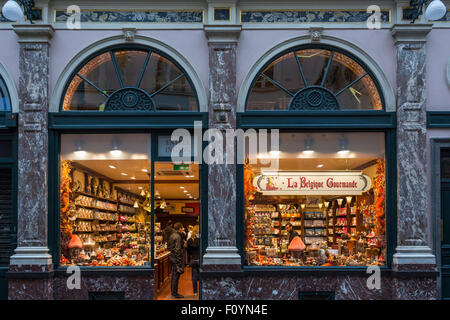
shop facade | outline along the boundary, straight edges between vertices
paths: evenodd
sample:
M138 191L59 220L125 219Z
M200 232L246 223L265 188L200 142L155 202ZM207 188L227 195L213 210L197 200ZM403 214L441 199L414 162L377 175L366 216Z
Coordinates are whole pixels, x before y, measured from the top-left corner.
M2 296L11 299L154 299L167 274L160 270L164 252L159 245L159 231L174 215L160 212L166 207L197 215L200 228L200 299L440 299L449 297L448 252L448 155L450 136L448 46L450 12L443 20L431 23L422 18L412 24L408 16L409 1L383 1L380 6L378 30L367 27L369 2L354 3L349 8L324 1L313 5L300 2L277 4L261 2L213 0L195 3L139 4L130 9L114 3L80 3L81 29L70 29L73 20L64 3L35 1L42 18L33 24L0 22L0 34L4 49L0 53L0 204L1 222L0 281ZM174 164L170 156L170 136L176 128L192 134L214 128L225 136L228 129L269 133L248 139L244 162ZM74 265L81 269L81 289L68 288L67 280ZM286 225L297 231L299 251L294 256ZM277 149L261 149L262 140L277 135ZM207 141L196 140L193 144L207 146ZM197 161L204 154L196 153L191 158Z

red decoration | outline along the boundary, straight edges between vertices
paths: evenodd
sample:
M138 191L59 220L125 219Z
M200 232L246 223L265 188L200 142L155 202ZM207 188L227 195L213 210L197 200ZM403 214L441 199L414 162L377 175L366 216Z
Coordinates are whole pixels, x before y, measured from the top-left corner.
M289 245L288 250L291 251L303 251L307 248L306 247L301 238L297 236L295 237L294 237Z

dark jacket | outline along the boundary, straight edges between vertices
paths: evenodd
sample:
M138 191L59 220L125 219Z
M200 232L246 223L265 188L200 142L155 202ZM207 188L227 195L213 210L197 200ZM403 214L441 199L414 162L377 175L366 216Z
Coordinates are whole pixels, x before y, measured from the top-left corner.
M166 226L163 230L162 232L163 234L163 241L164 243L168 243L170 236L174 231L175 233L175 229L174 228L170 226Z
M198 236L196 236L193 238L191 237L187 242L187 250L189 257L189 261L199 260L199 240Z
M176 265L178 269L177 271L181 274L184 270L184 241L183 243L182 237L180 233L175 231L170 236L168 243L168 249L171 253L170 258L171 262Z

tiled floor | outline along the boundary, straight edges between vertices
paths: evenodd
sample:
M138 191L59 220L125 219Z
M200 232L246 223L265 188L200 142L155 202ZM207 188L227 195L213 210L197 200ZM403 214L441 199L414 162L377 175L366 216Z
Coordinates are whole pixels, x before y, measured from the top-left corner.
M180 276L179 285L179 293L185 297L181 299L175 299L171 298L170 280L166 285L161 291L157 297L157 300L199 300L199 297L193 295L193 289L191 277L191 267L186 267L184 273Z

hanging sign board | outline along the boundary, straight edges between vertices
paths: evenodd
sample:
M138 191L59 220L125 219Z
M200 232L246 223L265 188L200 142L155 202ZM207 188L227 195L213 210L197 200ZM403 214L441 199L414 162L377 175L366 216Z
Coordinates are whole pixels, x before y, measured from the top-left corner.
M265 172L255 177L253 183L257 190L265 195L360 195L370 189L371 185L371 178L359 171L285 171L283 172Z

